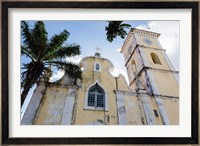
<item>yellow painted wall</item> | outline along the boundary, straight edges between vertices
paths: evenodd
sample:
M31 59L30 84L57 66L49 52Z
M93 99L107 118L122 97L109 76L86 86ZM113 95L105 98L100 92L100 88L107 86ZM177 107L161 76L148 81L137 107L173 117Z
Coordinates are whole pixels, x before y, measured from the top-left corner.
M154 113L155 121L155 125L162 125L163 124L161 118L160 113L159 115L159 110L156 103L155 98L151 96L149 96L149 99L153 113ZM156 110L158 114L158 117L155 116L154 110Z
M154 78L154 80L156 83L157 88L160 94L163 95L174 96L178 97L179 95L179 87L177 83L172 74L173 73L167 72L163 72L152 70L151 72Z
M138 80L134 80L136 81L134 82L131 81L136 77L133 74L131 79L131 75L129 75L130 88L134 91L136 90L139 84L140 85L141 90L142 89L148 89L147 92L151 92L149 87L147 87L147 77L146 75L148 74L148 78L152 80L151 84L156 86L155 87L158 92L158 94L169 96L179 97L179 87L177 82L174 77L173 72L170 72L170 68L168 64L163 55L163 50L159 50L159 44L157 44L157 38L155 38L149 35L150 36L144 36L139 33L135 34L132 34L136 36L137 40L138 47L140 51L141 55L136 50L129 62L128 61L127 66L131 67L131 63L133 59L134 60L136 65L137 71L137 73L139 73L143 66L142 62L144 62L144 65L151 68L155 68L154 69L146 69L146 74L144 70L140 75L139 78L140 83L138 84ZM174 98L173 99L169 97L164 97L163 96L162 101L164 105L164 108L171 124L177 124L179 121L179 106L178 99ZM157 110L159 115L159 111L158 106L154 97L149 96L148 101L150 103L152 111ZM155 53L159 58L161 64L155 64L152 59L151 54L151 53ZM150 39L153 43L150 45L146 44L142 39L146 38ZM156 124L162 124L162 120L160 114L159 117L155 118L156 120ZM126 44L131 44L131 39L127 40L126 39ZM125 51L123 53L126 57L127 55ZM123 49L127 50L128 45ZM142 61L140 57L142 56L144 60ZM129 73L131 73L130 70Z
M127 124L130 125L142 125L146 124L145 116L144 113L142 105L140 99L139 101L139 97L135 96L127 96L126 94L125 99L126 115L127 120Z
M118 90L123 91L125 91L130 92L131 90L131 89L128 85L125 79L122 75L119 75L118 79L117 77L118 86Z
M175 98L161 98L165 107L165 108L167 115L169 118L170 125L176 125L180 124L179 121L179 99Z
M166 61L163 55L162 54L161 50L157 50L146 48L141 48L139 49L143 49L144 55L146 59L147 61L148 59L148 65L151 67L158 68L156 69L161 69L170 70L169 66ZM151 53L154 53L158 56L161 63L162 64L155 64L152 59L151 57Z
M75 111L76 115L75 123L73 124L83 125L99 120L99 119L104 121L105 119L106 124L110 124L114 125L118 124L117 117L116 101L116 97L114 91L115 89L116 91L116 84L115 77L112 76L109 72L110 67L112 67L111 63L108 60L96 57L89 57L84 60L84 61L87 66L83 73L83 82L82 87L78 92L77 104L76 107L77 107ZM99 85L103 87L105 91L108 95L108 111L104 112L103 110L101 111L94 110L84 109L84 105L86 96L86 91L90 85L97 81L98 79ZM95 62L100 63L101 65L101 71L99 72L93 71ZM109 115L109 121L108 118L107 118Z

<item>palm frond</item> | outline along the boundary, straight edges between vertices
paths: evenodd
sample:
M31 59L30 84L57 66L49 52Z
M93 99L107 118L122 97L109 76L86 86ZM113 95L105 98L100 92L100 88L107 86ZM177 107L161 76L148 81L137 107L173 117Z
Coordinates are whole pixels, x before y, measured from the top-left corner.
M59 47L66 41L70 34L67 30L62 31L60 34L57 35L54 35L50 40L49 44L50 48L53 48L54 49Z
M67 58L65 57L70 57L78 55L80 55L80 45L74 44L70 44L72 45L68 45L64 47L60 48L57 50L50 52L52 53L47 55L49 56L46 55L44 59L43 57L43 60L56 60L60 59L61 60Z
M124 39L127 34L126 30L124 29L131 27L131 25L124 23L122 22L124 21L108 21L109 25L108 23L108 26L105 27L107 38L108 41L110 42L114 41L112 40L117 37L118 36L119 36Z
M70 62L60 61L52 61L48 62L45 62L46 65L52 65L58 68L59 69L65 70L67 72L71 78L76 79L82 79L82 72L79 66L75 64Z
M21 33L23 41L23 43L27 48L32 49L32 38L31 31L30 31L28 23L24 21L22 21L21 24Z
M21 24L21 32L23 43L24 49L25 47L28 51L26 52L31 52L35 59L35 60L39 60L40 59L42 54L44 54L43 52L47 47L48 38L47 37L47 33L43 22L41 21L37 21L35 24L33 29L29 29L28 23L24 21L22 21Z
M47 60L44 58L48 58L48 56L50 56L56 52L58 50L63 48L63 43L66 41L70 34L67 30L64 30L64 31L57 35L54 35L50 40L48 44L48 46L44 52L42 59L43 60Z
M23 90L21 94L21 101L22 105L28 93L31 88L41 77L42 76L44 76L45 81L47 81L51 75L51 71L47 71L47 67L46 69L45 65L53 65L65 70L74 80L74 81L79 78L79 79L83 78L81 76L81 72L80 68L76 65L71 63L64 62L63 60L65 57L69 57L80 54L80 46L75 44L70 45L66 46L63 45L64 43L67 39L69 35L69 32L65 30L59 34L54 36L48 41L47 34L44 23L41 21L37 21L34 26L33 29L29 29L29 26L27 22L23 21L21 23L21 30L22 42L23 42L21 46L21 54L31 58L32 62L25 64L23 64L23 70L26 70L25 71L21 73L21 83Z
M36 55L39 61L40 59L41 57L42 59L42 54L43 56L45 49L46 51L48 40L48 36L47 38L48 33L47 33L43 22L41 21L37 21L35 24L34 28L32 30L32 34L34 42L34 46L35 46L33 51Z
M33 55L32 52L23 46L21 46L21 55L23 55L30 58L32 61L35 61L34 57L34 53Z

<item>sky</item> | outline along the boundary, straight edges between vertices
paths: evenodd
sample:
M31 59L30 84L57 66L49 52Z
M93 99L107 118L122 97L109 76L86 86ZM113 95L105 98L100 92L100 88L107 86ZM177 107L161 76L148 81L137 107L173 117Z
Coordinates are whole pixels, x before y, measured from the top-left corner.
M101 49L100 52L102 57L109 59L114 65L114 69L112 73L114 76L118 76L120 72L120 74L124 75L128 83L128 77L126 71L123 55L119 52L125 40L118 37L111 43L106 40L105 26L107 26L108 22L100 20L98 21L89 21L79 20L71 21L44 21L46 29L48 33L49 40L53 35L58 34L65 29L71 34L65 43L70 44L75 43L81 45L81 55L70 58L66 58L67 61L71 61L75 63L79 63L82 58L88 56L94 55L96 51L97 46ZM124 23L130 24L132 28L135 28L147 30L159 33L161 34L159 40L162 46L166 51L167 54L176 70L179 71L179 61L180 57L179 52L179 21L141 21L124 21ZM64 72L60 71L55 71L51 77L51 81L55 81L63 76ZM24 113L33 91L36 86L34 86L31 90L28 96L22 109L22 114ZM21 64L29 62L29 59L25 58L26 57L21 57ZM27 21L31 29L34 25L34 21ZM129 29L126 30L129 32Z

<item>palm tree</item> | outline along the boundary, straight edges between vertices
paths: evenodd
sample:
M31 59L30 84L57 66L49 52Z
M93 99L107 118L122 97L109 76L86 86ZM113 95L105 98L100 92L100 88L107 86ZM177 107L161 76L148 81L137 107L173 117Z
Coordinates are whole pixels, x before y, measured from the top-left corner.
M72 56L79 55L80 53L80 46L76 44L64 45L65 42L69 36L69 32L65 30L60 33L61 34L54 35L49 41L47 37L49 35L46 31L44 23L41 21L37 21L34 25L33 29L29 29L29 26L27 22L23 21L21 23L21 33L23 42L21 48L21 54L26 56L26 57L30 58L31 61L27 64L23 64L23 68L25 71L21 73L21 85L23 90L21 94L21 106L22 106L27 95L30 89L41 77L45 77L45 71L47 71L49 65L50 66L55 66L59 69L64 69L74 80L79 79L81 79L81 69L76 65L70 62L66 62L66 57L70 57Z
M131 25L124 23L122 22L124 21L108 21L108 26L105 27L107 38L108 41L110 42L114 41L112 40L117 37L118 36L120 36L123 40L127 34L126 30L124 29L127 28L131 27Z

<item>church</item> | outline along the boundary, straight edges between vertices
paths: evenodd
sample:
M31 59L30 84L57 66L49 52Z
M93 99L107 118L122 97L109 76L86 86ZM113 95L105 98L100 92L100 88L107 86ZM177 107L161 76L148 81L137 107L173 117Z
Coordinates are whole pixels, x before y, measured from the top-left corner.
M94 56L88 56L82 59L79 64L82 69L82 81L78 81L76 85L74 85L74 81L65 73L63 77L57 81L49 83L46 88L43 78L38 82L21 122L22 125L179 125L179 80L178 71L175 70L166 53L164 47L163 49L158 39L160 35L159 33L132 28L129 32L120 52L123 54L129 82L128 85L124 76L120 74L118 77L114 77L111 72L114 68L113 63L106 58L102 57L100 53L95 53Z

